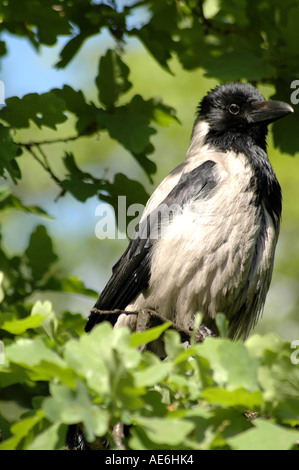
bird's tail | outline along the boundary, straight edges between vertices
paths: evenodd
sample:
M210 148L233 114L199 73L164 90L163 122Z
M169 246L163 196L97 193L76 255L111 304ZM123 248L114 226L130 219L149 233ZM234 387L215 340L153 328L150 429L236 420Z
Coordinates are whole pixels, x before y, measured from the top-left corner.
M81 430L78 425L70 425L68 429L67 437L66 440L66 444L67 450L90 450L90 448L88 444L85 439L83 432Z

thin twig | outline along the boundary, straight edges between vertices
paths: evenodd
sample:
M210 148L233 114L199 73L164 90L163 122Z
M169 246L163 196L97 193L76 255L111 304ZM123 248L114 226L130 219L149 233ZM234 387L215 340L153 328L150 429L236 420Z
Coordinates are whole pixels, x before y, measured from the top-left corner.
M203 6L204 0L198 0L197 6L194 7L189 4L190 9L194 15L194 16L198 17L202 25L204 34L206 35L212 32L222 34L220 35L237 34L241 29L241 28L237 28L233 25L232 24L229 28L226 24L223 28L219 26L217 26L214 21L213 23L211 20L207 19L204 13L204 9ZM242 27L242 32L244 30Z
M57 177L49 166L47 158L45 154L40 148L39 146L37 147L43 159L44 160L40 159L31 146L25 146L28 151L32 156L43 168L47 173L49 173L54 182L61 188L61 192L57 198L62 196L66 191L66 189L63 185L62 181Z
M21 147L30 148L35 146L48 145L59 143L66 143L70 141L73 141L85 135L83 134L78 134L75 136L71 136L64 138L60 138L49 140L39 141L19 142L13 142L17 145Z
M207 20L204 14L203 5L203 0L199 0L198 3L198 16L200 17L203 28L204 34L208 34L211 27L211 24L209 20Z
M111 310L101 310L96 308L92 308L90 313L94 313L102 315L119 314L119 315L123 313L128 314L138 315L139 312L137 311L129 311L117 309Z
M131 315L136 315L142 317L144 314L149 316L153 320L151 325L146 324L146 329L157 324L163 324L161 323L171 322L170 329L175 329L180 334L182 341L190 341L193 334L193 330L187 330L178 326L176 323L166 318L157 312L153 310L149 309L145 309L138 311L127 311L118 309L110 310L102 310L95 308L91 309L91 313L95 313L101 315L118 315L122 314ZM195 342L201 342L208 336L213 336L212 331L208 328L205 325L201 324L198 329L195 335ZM140 323L145 324L146 322L143 318ZM137 322L138 325L138 319Z
M40 144L37 144L36 146L44 161L45 166L49 172L49 169L51 173L53 173L51 169L50 168L50 167L47 156L41 147Z

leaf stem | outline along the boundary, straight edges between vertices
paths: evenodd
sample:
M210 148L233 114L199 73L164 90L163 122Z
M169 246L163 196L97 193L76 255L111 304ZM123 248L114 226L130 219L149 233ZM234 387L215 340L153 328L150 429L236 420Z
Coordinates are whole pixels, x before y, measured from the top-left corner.
M35 143L43 159L43 160L38 156L34 150L33 151L32 145L28 145L24 144L23 145L28 151L31 155L43 168L49 174L52 179L61 189L60 193L59 194L55 199L55 201L60 197L64 195L66 191L66 189L63 184L61 180L55 175L53 171L49 165L47 157L44 151L40 148L40 144Z
M75 136L70 136L65 138L61 138L49 140L40 141L20 142L13 142L17 145L21 147L25 147L28 150L32 147L36 146L47 145L58 143L64 143L75 140L83 135L84 134L78 134Z

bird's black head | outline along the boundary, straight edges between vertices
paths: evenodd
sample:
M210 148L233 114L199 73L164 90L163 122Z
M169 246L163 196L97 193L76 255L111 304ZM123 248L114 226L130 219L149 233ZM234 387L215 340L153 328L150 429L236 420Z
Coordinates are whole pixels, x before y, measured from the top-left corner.
M209 127L207 138L218 147L220 143L223 149L228 148L236 141L240 142L240 137L249 140L265 149L266 145L265 140L267 132L267 125L272 122L294 111L288 104L276 101L268 101L252 86L248 84L233 82L216 87L205 96L199 106L198 119L206 121Z

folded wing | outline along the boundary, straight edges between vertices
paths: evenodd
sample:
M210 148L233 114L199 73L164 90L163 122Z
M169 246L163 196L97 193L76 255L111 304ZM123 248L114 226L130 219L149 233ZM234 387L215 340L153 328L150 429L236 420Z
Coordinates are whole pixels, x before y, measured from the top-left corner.
M132 302L137 295L147 287L150 279L151 271L151 250L153 245L159 236L161 227L166 223L171 223L169 217L169 209L171 209L171 217L175 217L176 211L180 211L188 202L202 198L209 197L211 191L217 184L215 173L215 168L217 164L209 159L191 171L186 173L182 172L181 176L178 182L170 191L163 201L147 215L138 226L130 243L127 249L113 268L112 275L96 303L94 308L98 310L104 310L125 309L128 304ZM113 324L117 322L118 314L112 314L106 315L92 312L84 329L88 332L98 323L108 320ZM155 191L159 191L160 185Z

